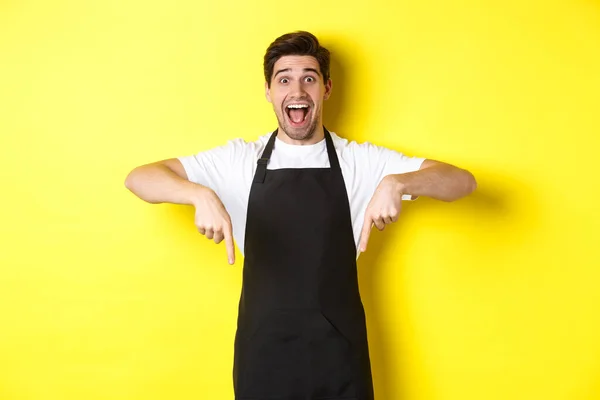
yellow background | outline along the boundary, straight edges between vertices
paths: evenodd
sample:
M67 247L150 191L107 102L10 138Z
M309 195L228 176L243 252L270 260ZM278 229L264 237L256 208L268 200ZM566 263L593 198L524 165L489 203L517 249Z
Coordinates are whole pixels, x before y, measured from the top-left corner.
M112 0L108 1L32 1L0 0L0 149L2 188L0 215L0 400L80 399L232 399L231 366L243 260L238 252L236 266L227 265L224 245L216 245L194 231L192 207L144 204L123 187L124 176L136 165L209 149L237 136L252 140L276 127L273 112L263 93L262 57L268 44L282 33L300 29L312 30L332 52L333 97L326 105L326 127L347 138L384 145L406 153L450 162L473 171L480 185L475 195L451 204L423 198L405 205L401 222L372 237L369 250L359 261L361 289L367 314L376 393L378 400L600 399L600 264L597 155L600 145L600 3L596 0L526 1L276 1L240 2Z

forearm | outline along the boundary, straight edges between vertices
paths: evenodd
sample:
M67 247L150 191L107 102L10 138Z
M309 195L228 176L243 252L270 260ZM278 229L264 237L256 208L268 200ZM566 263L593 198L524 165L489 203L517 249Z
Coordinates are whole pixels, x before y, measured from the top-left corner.
M452 165L438 162L435 165L412 172L403 174L391 175L397 184L398 190L403 194L409 194L414 198L418 196L425 196L444 201L453 201L463 197L471 193L475 190L477 185L474 177L470 172Z
M181 177L166 165L158 163L154 163L137 167L128 174L124 185L132 192L141 199L147 202L155 204L160 203L168 203L193 205L196 200L203 191L210 189Z

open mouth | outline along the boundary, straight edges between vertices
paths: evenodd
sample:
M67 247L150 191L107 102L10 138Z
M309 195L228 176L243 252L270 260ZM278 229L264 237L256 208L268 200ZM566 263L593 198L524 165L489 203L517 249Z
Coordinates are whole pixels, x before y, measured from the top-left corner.
M299 127L303 126L306 122L310 111L310 105L303 103L296 103L294 104L289 104L285 107L285 111L287 115L291 125L294 127Z

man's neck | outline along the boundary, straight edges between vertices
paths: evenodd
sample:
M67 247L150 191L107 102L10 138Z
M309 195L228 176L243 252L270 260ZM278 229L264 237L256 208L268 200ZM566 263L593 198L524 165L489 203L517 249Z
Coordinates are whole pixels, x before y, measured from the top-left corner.
M298 145L303 146L316 144L324 139L324 132L323 125L319 124L315 130L314 134L309 138L298 140L290 138L280 126L278 130L277 138L287 144L294 145Z

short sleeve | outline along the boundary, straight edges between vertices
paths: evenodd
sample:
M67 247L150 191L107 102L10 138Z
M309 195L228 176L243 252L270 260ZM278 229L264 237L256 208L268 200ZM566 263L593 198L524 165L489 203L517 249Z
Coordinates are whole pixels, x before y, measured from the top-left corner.
M400 174L418 171L425 159L426 158L412 156L408 156L400 152L383 147L370 144L368 144L369 163L371 167L371 171L375 180L375 188L385 176L392 174ZM405 195L401 198L404 200L411 200L411 195Z
M184 168L189 180L193 182L210 188L219 194L224 186L229 182L237 166L243 160L248 149L247 143L241 139L235 139L228 142L224 145L192 155L178 157Z

